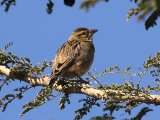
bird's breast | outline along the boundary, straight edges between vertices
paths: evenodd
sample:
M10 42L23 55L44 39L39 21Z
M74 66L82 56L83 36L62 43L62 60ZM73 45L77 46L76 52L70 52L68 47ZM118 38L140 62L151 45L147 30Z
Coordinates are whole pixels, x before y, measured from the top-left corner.
M85 74L90 68L93 62L94 56L94 48L93 44L84 44L84 45L82 44L79 50L80 55L79 53L79 55L75 60L72 66L70 67L69 68L65 75L63 76L71 78L75 77L74 73L75 74L79 76L81 76Z

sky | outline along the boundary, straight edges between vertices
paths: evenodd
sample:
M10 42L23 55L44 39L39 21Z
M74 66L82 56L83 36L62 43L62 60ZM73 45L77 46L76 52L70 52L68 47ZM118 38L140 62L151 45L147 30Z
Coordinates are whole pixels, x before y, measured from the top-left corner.
M44 60L51 61L54 57L57 50L69 37L74 29L81 27L93 28L99 30L94 36L94 43L96 51L94 61L90 71L96 69L101 72L108 67L117 65L122 69L129 66L137 67L142 65L149 55L153 55L160 50L160 43L158 35L159 33L159 21L157 26L146 31L144 25L144 21L138 22L135 16L128 21L125 20L128 10L135 6L134 3L129 2L129 0L121 1L117 1L111 0L108 4L103 3L99 3L93 8L86 12L85 10L80 10L79 7L81 1L76 1L76 4L71 8L64 5L62 0L60 1L54 1L55 5L53 9L53 13L50 15L47 14L45 10L46 1L21 0L23 1L17 1L16 6L12 6L8 13L4 12L4 8L0 8L0 49L9 42L14 42L13 46L8 50L11 51L16 55L23 57L29 57L33 64L41 63ZM40 88L40 87L34 89L27 92L24 97L21 101L17 100L10 104L5 112L0 112L0 120L9 120L11 119L16 120L72 120L75 115L74 111L83 106L77 102L79 98L85 97L81 95L71 95L71 104L66 106L65 110L60 110L58 104L60 98L56 98L56 99L40 107L29 112L22 117L19 116L22 110L22 105L34 99L35 96ZM121 84L123 80L118 76L114 76L112 77L106 77L100 78L100 82L105 83L110 83ZM25 84L18 81L7 86L1 91L0 98L6 93L12 92L13 88L18 85ZM154 112L150 112L144 119L147 120L153 119L158 120L159 116L158 112L159 108L151 105L151 108L154 108ZM88 115L83 118L85 120L89 120L93 116L102 115L101 108L96 108L94 107ZM143 80L141 85L146 85L150 84L150 81ZM45 71L46 74L50 74L51 68ZM124 119L126 114L120 116ZM136 114L138 112L136 110L132 113Z

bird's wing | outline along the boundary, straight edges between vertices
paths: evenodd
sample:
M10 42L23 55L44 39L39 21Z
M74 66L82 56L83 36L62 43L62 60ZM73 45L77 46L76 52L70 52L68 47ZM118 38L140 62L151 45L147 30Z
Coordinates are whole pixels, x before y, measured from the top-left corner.
M57 52L57 54L53 62L53 66L52 71L53 69L52 73L52 77L55 77L59 75L69 67L72 65L75 60L76 57L79 56L79 45L78 41L67 41L66 43L62 45L62 46Z

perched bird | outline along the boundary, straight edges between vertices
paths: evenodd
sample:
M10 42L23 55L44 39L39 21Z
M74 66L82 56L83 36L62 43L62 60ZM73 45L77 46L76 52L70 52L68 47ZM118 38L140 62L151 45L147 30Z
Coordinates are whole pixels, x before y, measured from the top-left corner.
M69 38L68 41L63 44L58 50L54 60L53 63L52 71L51 76L51 80L49 84L49 86L52 86L55 82L58 77L69 78L77 78L75 77L81 78L81 76L85 74L90 68L94 58L94 54L95 50L93 43L93 34L97 32L99 30L95 29L79 28L75 29L72 34Z

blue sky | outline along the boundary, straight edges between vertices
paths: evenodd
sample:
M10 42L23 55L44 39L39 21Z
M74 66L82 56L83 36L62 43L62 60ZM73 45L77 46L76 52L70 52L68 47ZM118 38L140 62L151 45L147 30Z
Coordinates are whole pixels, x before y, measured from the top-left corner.
M143 21L141 22L137 22L136 17L131 18L130 21L127 22L125 18L129 9L136 6L128 0L122 1L115 1L111 0L108 4L101 3L97 4L94 8L92 8L87 12L83 10L79 10L80 1L76 1L76 4L71 8L63 5L63 1L55 1L55 5L53 9L53 13L50 15L47 14L45 10L46 1L22 0L24 1L17 1L16 7L12 6L8 13L3 12L3 8L0 8L0 46L1 48L9 42L13 40L14 44L10 49L13 53L19 56L25 57L29 57L34 64L40 63L44 60L52 61L57 50L68 38L74 29L80 27L95 28L99 30L94 37L94 42L96 50L94 62L90 70L97 69L98 71L102 71L110 66L118 65L120 68L124 68L128 66L132 66L136 67L141 66L149 55L153 55L160 50L160 43L158 35L159 33L159 24L154 28L152 28L147 31L145 29ZM16 120L66 120L64 119L71 120L74 118L74 111L82 106L77 102L79 98L83 97L80 95L71 95L71 105L67 105L66 110L59 110L58 101L59 103L59 98L56 99L32 111L21 117L19 115L22 110L22 105L30 100L33 100L37 92L41 88L36 88L26 93L21 102L17 100L12 103L5 112L0 112L0 120L9 120L11 119ZM111 78L104 77L99 80L102 82L111 83L115 83L119 84L122 83L122 79L117 79L121 77L116 76ZM101 108L96 109L92 109L91 113L82 119L89 119L93 116L98 115L102 115ZM5 93L11 92L13 87L14 87L21 83L18 81L3 89L1 93L0 97ZM153 119L158 120L158 107L156 107L154 112L148 114L145 120ZM45 72L49 74L51 70L50 69ZM150 82L143 81L144 84L151 83Z

